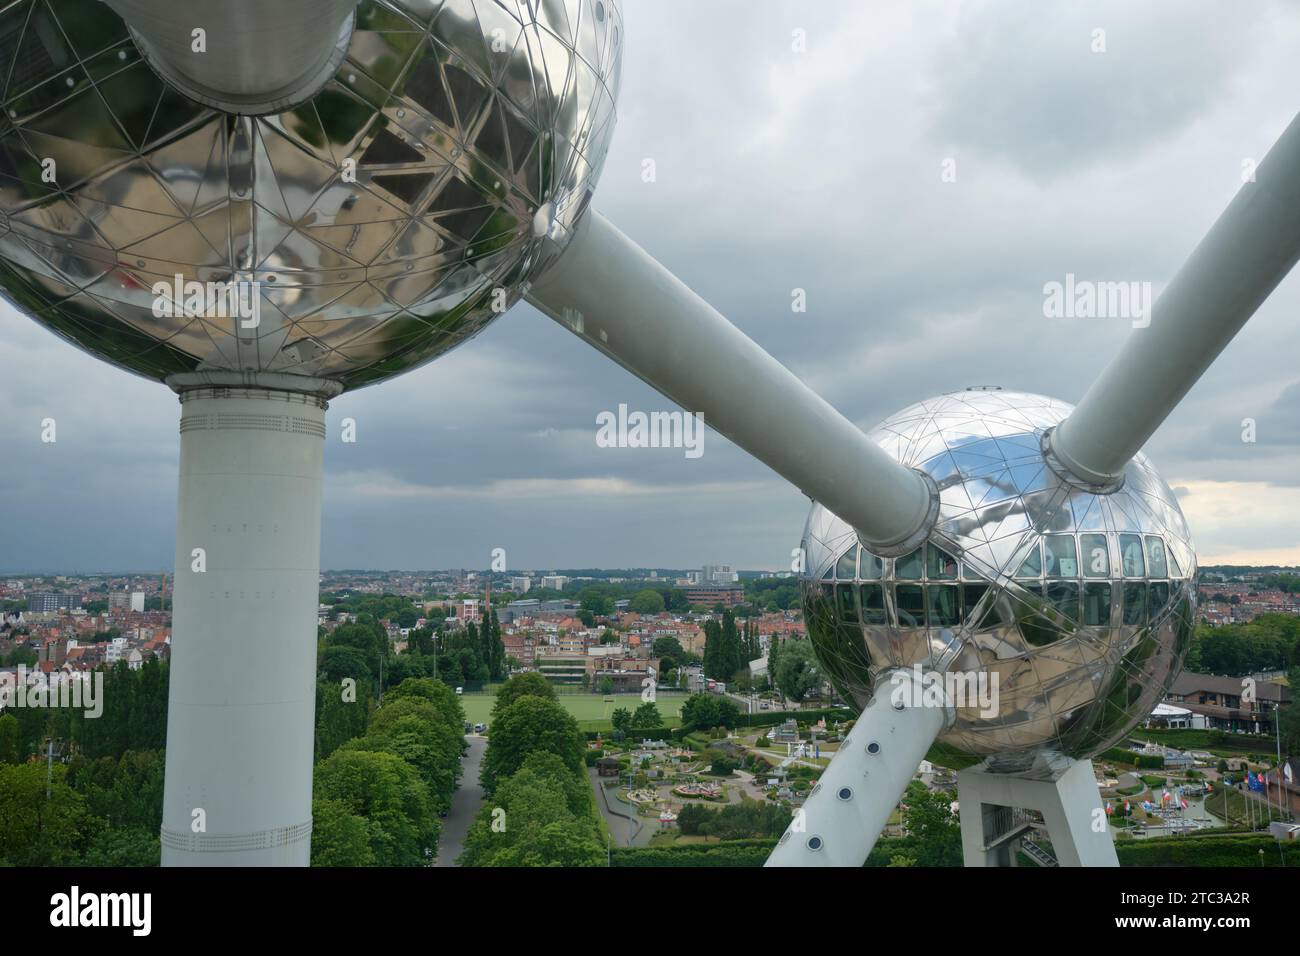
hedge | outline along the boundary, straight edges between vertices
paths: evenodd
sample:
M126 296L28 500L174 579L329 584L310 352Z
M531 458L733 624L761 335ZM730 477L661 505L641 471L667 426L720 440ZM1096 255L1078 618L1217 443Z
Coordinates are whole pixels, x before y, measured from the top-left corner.
M1300 866L1300 846L1281 844L1269 835L1232 836L1173 836L1142 840L1117 842L1116 849L1121 866L1134 867L1175 866L1206 867L1232 867L1259 866L1261 862L1259 850L1263 849L1263 865L1268 866Z
M613 847L610 852L610 866L615 867L761 867L776 844L776 839L748 839L715 843L687 844L658 847Z

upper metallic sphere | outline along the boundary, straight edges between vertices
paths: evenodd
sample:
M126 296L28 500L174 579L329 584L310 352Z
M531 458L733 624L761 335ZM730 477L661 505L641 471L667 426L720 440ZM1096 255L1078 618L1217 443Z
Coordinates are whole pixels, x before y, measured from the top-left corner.
M171 87L141 58L122 21L103 4L66 0L20 0L0 9L0 102L0 291L20 309L62 336L109 362L151 378L206 370L278 373L332 379L350 389L399 374L465 341L517 300L560 245L590 200L613 132L620 65L621 17L615 0L361 0L345 61L318 94L296 108L271 115L237 116L202 106ZM259 311L218 302L212 288L236 291L235 303L258 301ZM205 299L191 298L186 282L210 283Z
M992 769L1026 771L1043 752L1086 758L1115 744L1155 707L1179 670L1193 634L1196 559L1184 518L1173 493L1141 455L1128 464L1122 489L1101 496L1066 485L1046 464L1039 445L1044 432L1068 415L1070 405L1037 395L980 389L953 393L909 407L878 426L870 436L900 461L930 474L940 489L940 518L926 545L904 557L880 559L859 547L854 530L821 506L813 505L804 536L807 568L803 594L807 626L819 660L838 692L861 706L888 687L878 686L885 670L916 665L966 675L984 675L984 687L997 690L995 714L981 714L978 706L958 707L954 724L941 736L937 756L958 767L989 756Z

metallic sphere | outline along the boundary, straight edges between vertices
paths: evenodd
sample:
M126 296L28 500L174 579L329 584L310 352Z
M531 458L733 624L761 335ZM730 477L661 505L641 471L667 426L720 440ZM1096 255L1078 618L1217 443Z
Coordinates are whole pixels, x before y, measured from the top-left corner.
M346 58L331 79L309 100L277 114L240 117L190 101L145 63L122 22L105 4L62 0L19 0L0 9L0 102L0 293L52 331L111 363L159 381L183 371L268 372L331 379L348 388L374 383L426 362L474 335L515 301L555 255L592 195L614 128L622 36L617 0L361 0ZM259 316L208 295L188 299L187 282L223 287L258 303Z
M876 692L890 692L878 679L889 668L918 666L984 677L986 688L997 688L997 711L984 713L968 699L931 754L957 768L987 757L993 770L1025 771L1044 753L1087 758L1115 744L1155 707L1181 667L1193 633L1196 557L1176 497L1141 454L1128 465L1121 489L1101 495L1065 483L1047 463L1039 446L1044 433L1064 419L1072 407L1044 396L974 388L921 402L886 420L870 436L900 461L931 476L940 492L939 520L925 545L904 556L882 559L860 548L852 528L815 503L805 529L804 607L809 634L826 675L845 698L863 707Z

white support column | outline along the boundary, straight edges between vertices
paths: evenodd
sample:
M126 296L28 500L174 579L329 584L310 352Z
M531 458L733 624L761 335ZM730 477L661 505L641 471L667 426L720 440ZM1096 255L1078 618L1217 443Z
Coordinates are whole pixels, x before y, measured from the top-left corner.
M182 392L181 451L162 846L162 865L309 865L310 845L322 468L325 400L309 394L240 387L204 387Z
M949 714L944 706L924 706L924 690L909 668L882 674L875 697L863 711L812 792L769 857L764 866L830 866L861 867L932 743L944 729ZM897 687L904 692L903 699L919 706L897 706L892 698Z
M533 285L528 301L691 413L703 413L705 425L730 439L854 527L876 554L904 553L923 541L938 513L938 494L929 479L897 462L866 435L593 209L582 218L561 258Z
M1060 758L1051 772L1041 777L994 773L977 766L958 772L958 791L964 859L966 867L997 866L998 853L989 846L1000 834L985 832L986 808L1003 807L1035 810L1043 815L1056 859L1060 866L1114 867L1119 865L1108 822L1094 776L1091 761Z

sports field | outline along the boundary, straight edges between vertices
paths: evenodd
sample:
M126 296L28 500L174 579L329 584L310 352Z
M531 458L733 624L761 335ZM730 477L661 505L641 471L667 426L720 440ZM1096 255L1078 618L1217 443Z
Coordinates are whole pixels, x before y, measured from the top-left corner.
M609 719L614 710L621 707L634 712L642 703L639 693L606 695L588 693L584 694L558 694L557 699L578 721L582 730L613 730ZM465 693L460 699L469 723L490 722L490 714L495 701L495 695L487 693ZM680 693L668 693L660 692L657 696L655 703L667 726L674 727L679 725L681 708L688 695Z

